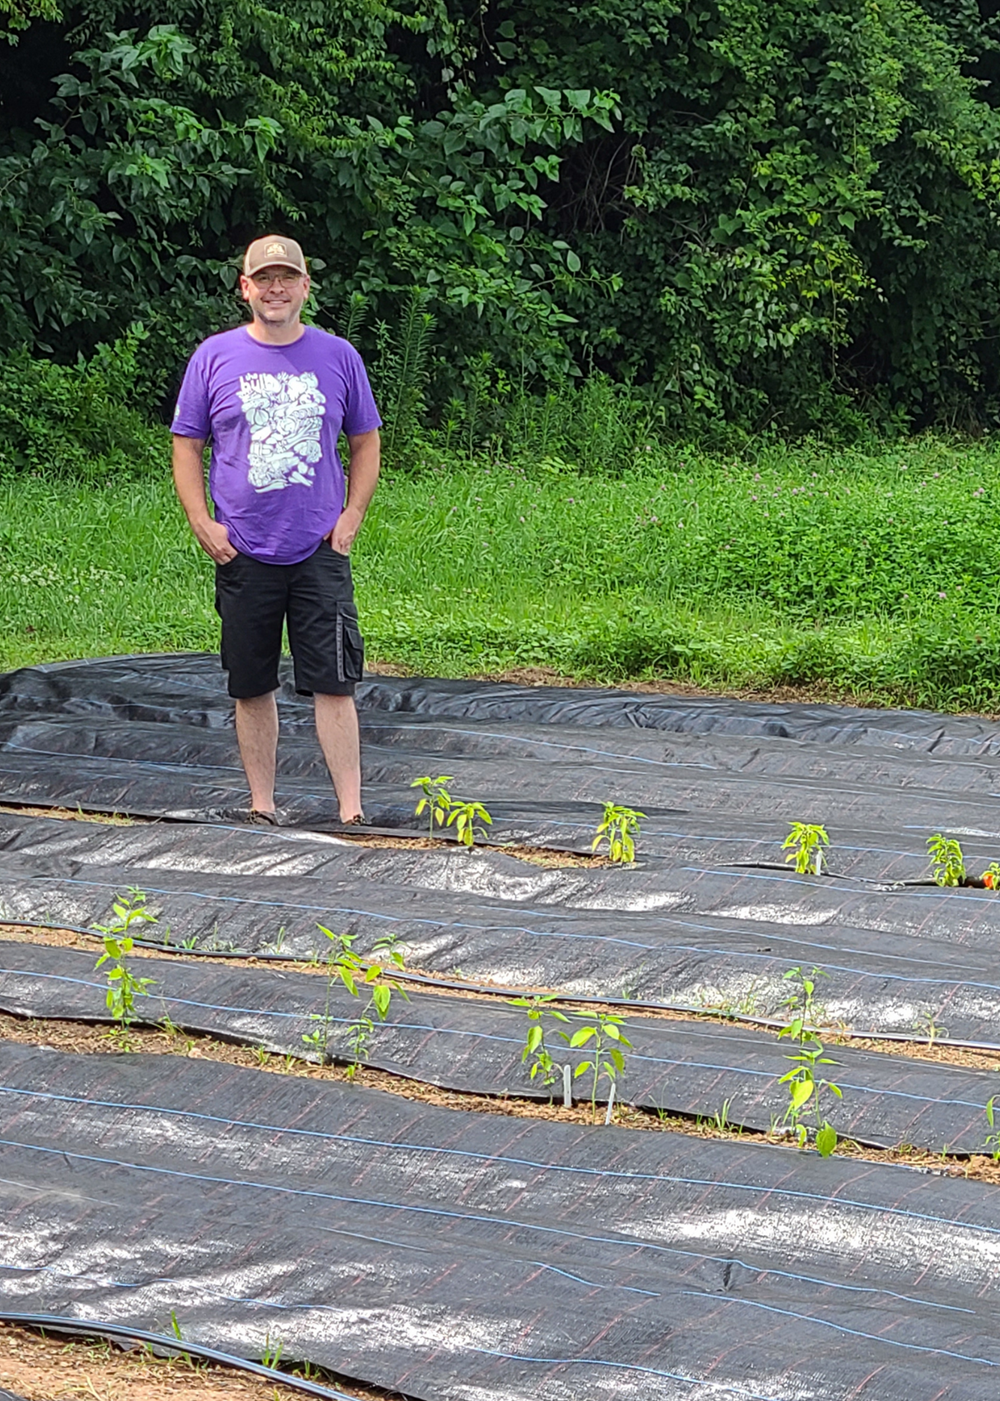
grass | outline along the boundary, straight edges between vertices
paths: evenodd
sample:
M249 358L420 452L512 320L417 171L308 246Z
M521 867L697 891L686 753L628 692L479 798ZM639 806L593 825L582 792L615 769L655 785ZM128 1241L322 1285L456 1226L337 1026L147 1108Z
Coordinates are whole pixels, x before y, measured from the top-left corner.
M600 681L660 676L717 687L821 685L861 697L951 708L1000 709L1000 547L991 527L1000 501L1000 457L991 444L961 445L928 437L877 453L774 445L730 459L650 446L647 459L619 477L580 474L560 462L429 466L414 474L387 473L355 551L355 574L370 658L440 675L460 675L542 665ZM216 647L210 566L187 533L169 485L164 455L164 479L85 485L39 476L6 476L0 483L0 666L119 652Z

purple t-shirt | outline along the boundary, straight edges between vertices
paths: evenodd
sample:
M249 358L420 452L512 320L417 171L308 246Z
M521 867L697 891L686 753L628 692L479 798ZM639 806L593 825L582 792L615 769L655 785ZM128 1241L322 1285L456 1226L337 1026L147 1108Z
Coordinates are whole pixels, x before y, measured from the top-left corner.
M310 325L296 342L285 346L260 343L244 326L208 337L191 356L179 393L171 430L175 435L212 440L209 485L217 519L226 525L231 542L239 551L265 563L287 565L306 559L334 526L345 505L345 477L337 449L338 433L359 434L378 428L381 423L361 357L349 342Z

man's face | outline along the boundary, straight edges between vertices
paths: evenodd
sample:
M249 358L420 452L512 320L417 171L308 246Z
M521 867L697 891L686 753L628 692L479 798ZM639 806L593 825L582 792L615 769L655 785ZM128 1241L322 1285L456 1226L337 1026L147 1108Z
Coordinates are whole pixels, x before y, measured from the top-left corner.
M273 327L285 326L296 322L309 292L310 278L282 264L261 268L250 277L241 274L240 284L243 297L250 307L256 320Z

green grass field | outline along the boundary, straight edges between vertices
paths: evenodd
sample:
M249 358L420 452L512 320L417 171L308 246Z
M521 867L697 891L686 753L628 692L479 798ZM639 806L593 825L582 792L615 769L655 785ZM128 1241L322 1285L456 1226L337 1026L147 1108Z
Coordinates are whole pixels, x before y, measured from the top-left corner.
M992 527L1000 499L1000 455L989 445L955 446L931 438L870 454L770 446L757 460L706 458L693 451L653 449L643 467L618 478L579 475L557 464L460 466L413 475L387 473L355 552L355 575L370 658L445 676L545 665L574 676L604 680L661 676L723 688L821 684L859 697L953 708L1000 708L1000 548ZM172 495L164 456L164 479L86 486L32 475L0 480L0 666L115 652L212 648L217 644L210 564L190 539Z

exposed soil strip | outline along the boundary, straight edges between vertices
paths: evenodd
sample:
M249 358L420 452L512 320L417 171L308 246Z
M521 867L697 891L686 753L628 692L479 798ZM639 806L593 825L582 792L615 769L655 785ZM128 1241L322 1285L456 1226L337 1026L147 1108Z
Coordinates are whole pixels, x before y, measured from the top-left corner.
M825 1044L851 1046L859 1049L971 1069L1000 1070L1000 1051L965 1047L950 1041L945 1034L930 1040L878 1040L847 1034L839 1027L819 1027ZM298 973L326 978L329 972L323 964L261 957L216 956L136 943L132 956L138 959L157 958L167 952L178 959L231 967L261 968L273 962ZM0 922L0 938L85 951L99 952L97 933ZM759 1019L730 1016L697 1009L677 1010L634 1004L626 1009L629 1020L697 1021L706 1025L745 1023L753 1025L764 1034L777 1034L780 1023ZM510 989L460 986L435 978L434 974L408 969L408 973L420 978L420 993L477 1000L511 996ZM525 988L520 995L537 994L552 998L551 1007L569 1011L605 1011L622 1015L623 1005L570 999L543 988Z
M290 1056L283 1057L198 1034L135 1028L129 1033L132 1050L210 1060L268 1073L354 1084L384 1091L408 1100L468 1112L585 1125L604 1122L605 1108L598 1104L596 1119L589 1104L542 1103L512 1096L494 1097L442 1089L362 1066L353 1077L345 1067L313 1065ZM22 1044L89 1055L121 1054L121 1046L108 1030L72 1022L23 1020L0 1013L0 1038ZM836 1154L877 1163L898 1163L943 1175L1000 1184L1000 1164L985 1155L939 1155L908 1146L879 1150L841 1138ZM694 1118L622 1104L615 1107L614 1122L617 1127L640 1131L681 1133L700 1138L737 1139L786 1144L789 1135L728 1126L713 1118Z
M124 1350L106 1341L77 1339L0 1321L0 1387L10 1389L27 1401L146 1401L302 1401L303 1391L214 1364L179 1358L158 1357L146 1346ZM368 1388L313 1368L311 1378L361 1401L405 1401L401 1394Z
M497 843L488 841L483 844L518 859L543 868L606 867L615 865L606 856L514 843ZM129 814L100 812L92 810L0 803L0 813L122 826L163 821L159 818ZM376 835L359 832L337 831L336 838L350 844L375 849L420 850L453 848L456 842L427 837L399 836L384 833Z

